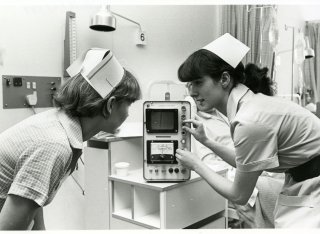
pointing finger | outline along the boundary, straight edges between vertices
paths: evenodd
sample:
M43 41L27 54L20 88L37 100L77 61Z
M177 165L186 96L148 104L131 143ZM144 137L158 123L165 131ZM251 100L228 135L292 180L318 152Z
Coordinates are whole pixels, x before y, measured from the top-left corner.
M198 127L201 123L202 122L192 119L186 119L188 120L184 120L183 123L191 123L195 126L193 127Z

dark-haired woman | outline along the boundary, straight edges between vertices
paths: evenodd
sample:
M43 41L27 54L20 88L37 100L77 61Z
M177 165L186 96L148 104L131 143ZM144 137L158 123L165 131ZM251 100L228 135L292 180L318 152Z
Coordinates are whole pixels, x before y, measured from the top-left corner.
M101 131L112 133L127 119L129 105L141 97L140 87L135 77L119 65L110 51L106 49L108 56L104 61L97 59L95 66L108 64L113 70L119 69L118 83L112 88L111 92L101 89L105 81L116 77L108 77L107 73L100 74L101 81L99 86L100 94L93 82L89 83L87 75L82 72L68 79L59 90L54 100L58 108L34 115L3 132L0 137L0 230L8 230L45 229L42 207L50 203L54 197L64 178L72 173L75 167L76 163L82 152L83 143ZM104 54L105 50L94 49L90 53ZM100 95L101 91L105 91L104 97Z
M186 120L193 124L194 129L185 127L196 139L212 150L225 161L236 168L235 180L232 182L214 172L190 152L178 149L175 154L182 164L195 171L207 181L210 186L227 199L236 204L242 205L246 204L256 184L258 178L263 171L274 172L285 172L285 182L281 193L278 198L275 210L275 227L320 227L320 120L309 111L294 103L270 96L273 92L271 80L267 77L267 68L261 69L251 63L245 68L240 61L236 66L232 66L223 59L223 55L218 55L206 49L200 49L189 56L179 69L178 74L180 81L187 82L190 94L196 102L199 109L203 111L208 110L214 107L227 116L230 122L230 129L234 144L235 150L233 151L207 138L202 124L196 120Z

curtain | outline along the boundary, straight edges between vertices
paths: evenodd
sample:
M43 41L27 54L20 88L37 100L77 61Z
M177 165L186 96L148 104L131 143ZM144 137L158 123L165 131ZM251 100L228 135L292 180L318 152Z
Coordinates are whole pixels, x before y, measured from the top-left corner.
M241 41L251 49L243 60L243 64L253 63L261 67L269 67L269 73L272 69L273 61L273 48L269 40L269 30L271 25L271 21L272 15L274 8L269 7L267 8L259 8L253 9L253 7L261 7L261 5L250 5L247 9L247 5L222 5L221 18L222 25L221 30L221 36L225 33L229 33ZM251 8L250 12L247 11Z
M310 93L311 97L311 101L314 103L319 102L320 92L320 37L320 23L307 22L305 28L305 34L306 38L308 38L310 43L310 47L315 50L315 55L313 58L307 59L304 62L304 75L305 89Z

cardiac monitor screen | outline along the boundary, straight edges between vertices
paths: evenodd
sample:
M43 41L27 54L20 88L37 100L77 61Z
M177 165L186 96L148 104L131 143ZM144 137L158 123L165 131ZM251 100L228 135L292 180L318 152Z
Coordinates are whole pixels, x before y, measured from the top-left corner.
M152 112L151 115L151 129L158 130L172 130L174 127L174 113L172 112L167 112L160 111L156 112Z
M146 122L147 131L150 133L176 133L178 130L178 113L177 109L147 109L146 117Z

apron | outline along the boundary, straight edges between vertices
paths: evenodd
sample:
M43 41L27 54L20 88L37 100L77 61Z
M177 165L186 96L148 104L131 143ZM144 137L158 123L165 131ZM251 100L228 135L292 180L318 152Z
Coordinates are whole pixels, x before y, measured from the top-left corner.
M275 228L320 228L320 176L316 177L300 182L296 182L291 178L290 174L286 174L285 181L284 185L280 194L277 200L274 213L275 221Z

